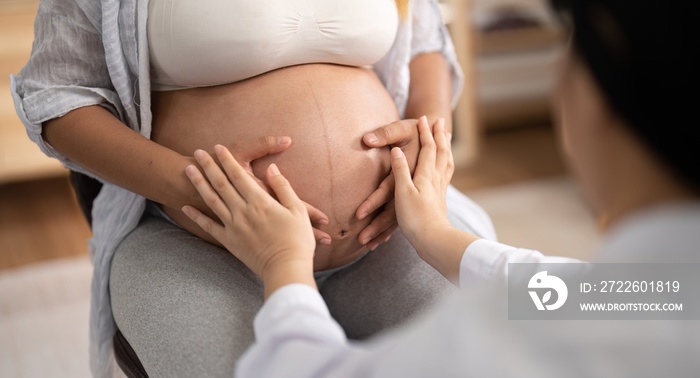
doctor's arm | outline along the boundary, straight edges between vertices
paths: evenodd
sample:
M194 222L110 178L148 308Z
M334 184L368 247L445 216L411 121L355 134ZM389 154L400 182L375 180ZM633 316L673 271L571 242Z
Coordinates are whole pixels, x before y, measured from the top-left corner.
M513 247L490 240L482 239L475 235L452 226L447 218L446 199L446 192L454 170L454 165L450 143L444 120L440 119L434 124L432 134L426 117L422 117L417 126L421 148L413 178L411 176L410 164L402 150L396 147L392 148L391 157L392 170L396 183L395 196L396 210L399 226L420 257L448 279L463 285L486 280L506 278L508 263L549 263L580 262L573 259L544 255L538 251ZM401 138L412 133L407 129L397 133L392 137Z
M462 346L465 351L476 345L483 353L491 335L504 331L497 327L486 332L492 323L483 324L483 317L473 311L459 314L464 303L458 301L435 309L432 314L410 328L399 329L383 337L364 343L349 343L341 327L332 317L316 287L312 270L315 243L305 208L287 181L274 164L268 167L266 180L276 196L276 200L254 182L224 147L216 146L215 151L224 172L205 151L197 151L194 156L204 173L190 165L186 171L188 177L222 223L218 223L192 207L183 207L184 212L225 246L263 280L266 302L255 319L256 342L243 356L237 366L237 375L243 377L381 376L419 376L448 374L455 371L452 363L471 360L465 367L474 372L491 367L481 353L477 355L466 354L454 359L455 345ZM445 215L445 191L453 170L450 150L442 121L436 123L433 137L426 119L422 118L419 123L422 147L413 181L405 157L399 148L392 149L392 165L397 172L397 213L400 224L423 258L448 277L465 272L463 253L481 241L476 236L452 230ZM512 248L507 254L533 258L530 254Z
M396 209L399 226L420 257L448 279L463 285L475 282L506 277L508 263L551 263L576 261L570 259L546 256L537 251L512 247L504 244L480 238L468 232L457 229L451 225L447 217L446 194L454 169L454 165L451 148L444 121L440 119L434 124L432 134L426 118L422 117L417 125L421 147L415 172L412 179L409 164L402 150L394 146L391 152L391 164L396 183L395 195Z

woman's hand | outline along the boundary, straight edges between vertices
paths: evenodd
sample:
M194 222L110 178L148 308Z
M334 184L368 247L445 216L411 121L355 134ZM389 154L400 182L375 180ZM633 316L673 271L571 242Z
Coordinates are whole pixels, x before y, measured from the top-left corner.
M454 165L450 142L451 136L446 135L444 119L440 119L435 123L432 131L425 118L421 118L418 124L421 147L413 179L411 179L411 169L404 153L400 148L394 147L391 152L391 163L396 183L395 194L396 212L399 226L420 257L449 279L457 278L461 258L468 245L478 238L471 234L455 229L447 219L446 192L454 170Z
M220 224L191 206L184 206L182 210L191 219L223 245L264 281L266 297L279 287L291 283L304 283L315 287L313 276L313 261L315 242L307 209L275 165L270 165L266 173L269 185L279 202L272 197L235 159L225 147L217 145L214 150L224 172L209 154L201 150L195 151L195 158L205 173L206 179L194 165L187 166L186 174L208 206L220 220Z
M379 244L387 241L397 226L393 199L395 185L393 171L381 182L379 186L358 208L355 215L360 221L384 205L384 208L358 236L361 244L366 245L370 250L374 250ZM420 148L417 125L419 120L407 119L394 122L388 125L379 128L363 136L363 142L368 146L374 148L389 146L399 147L407 158L411 173L414 171Z

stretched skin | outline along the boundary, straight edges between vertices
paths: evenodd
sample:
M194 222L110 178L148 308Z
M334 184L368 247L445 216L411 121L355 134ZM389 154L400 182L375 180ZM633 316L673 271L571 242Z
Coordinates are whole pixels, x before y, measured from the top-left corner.
M255 176L264 177L264 169L274 161L290 181L300 198L321 210L329 217L329 224L318 228L332 235L333 241L330 246L317 245L314 266L315 270L325 270L349 263L365 251L357 240L360 231L368 225L372 217L357 222L355 212L360 204L374 191L390 170L389 149L368 149L361 140L363 134L399 119L395 104L375 74L370 69L324 64L312 64L282 68L241 82L219 86L164 92L153 92L153 141L189 157L198 147L213 152L213 146L267 135L290 136L293 143L286 151L257 160L253 166ZM202 232L178 210L165 208L166 212L182 226L194 233Z

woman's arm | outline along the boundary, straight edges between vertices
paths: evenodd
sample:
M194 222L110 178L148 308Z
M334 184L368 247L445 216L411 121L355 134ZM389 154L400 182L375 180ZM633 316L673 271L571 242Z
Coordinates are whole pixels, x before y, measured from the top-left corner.
M440 118L444 119L446 132L451 133L452 128L451 105L451 97L452 91L449 67L442 53L438 52L421 53L414 57L410 64L411 79L409 89L409 94L405 116L408 119L418 120L421 116L426 116L430 125Z
M180 208L187 203L197 204L201 208L205 208L204 203L184 175L185 166L193 163L194 159L183 156L148 139L126 126L109 112L100 106L88 106L71 111L64 116L45 122L43 129L43 137L56 150L103 179L169 207Z
M172 209L181 209L186 203L213 215L184 173L185 167L195 162L193 158L179 154L148 139L126 126L108 111L100 106L87 106L71 111L64 116L45 122L43 128L43 137L54 149L100 178L150 199ZM250 162L266 155L283 151L292 143L289 137L273 137L269 136L231 146L237 157L251 173ZM199 230L196 235L210 242L218 244L216 240L203 230ZM189 222L188 217L177 217L177 222ZM320 238L324 236L319 230L315 230ZM324 215L314 214L317 220Z
M86 13L74 1L41 1L35 21L35 39L29 61L16 76L11 76L11 87L17 113L27 130L29 136L48 156L59 159L67 168L95 176L178 210L187 202L209 212L208 208L183 174L185 166L194 161L191 157L184 156L151 141L124 124L120 118L134 121L135 115L133 104L123 104L113 86L105 54L102 34L99 28L99 13ZM244 141L229 145L243 163L269 154L282 151L290 145L289 138L266 137L253 141ZM198 236L214 241L206 232L199 232ZM311 211L312 215L320 213Z

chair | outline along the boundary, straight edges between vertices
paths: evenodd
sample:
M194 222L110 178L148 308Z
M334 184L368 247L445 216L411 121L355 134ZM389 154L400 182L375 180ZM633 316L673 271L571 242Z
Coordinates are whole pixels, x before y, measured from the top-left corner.
M118 328L113 338L113 345L115 353L115 358L119 366L128 378L145 378L149 377L135 352ZM83 174L71 170L70 175L70 180L76 194L77 201L90 226L92 222L91 210L94 200L101 190L102 184L98 181Z

